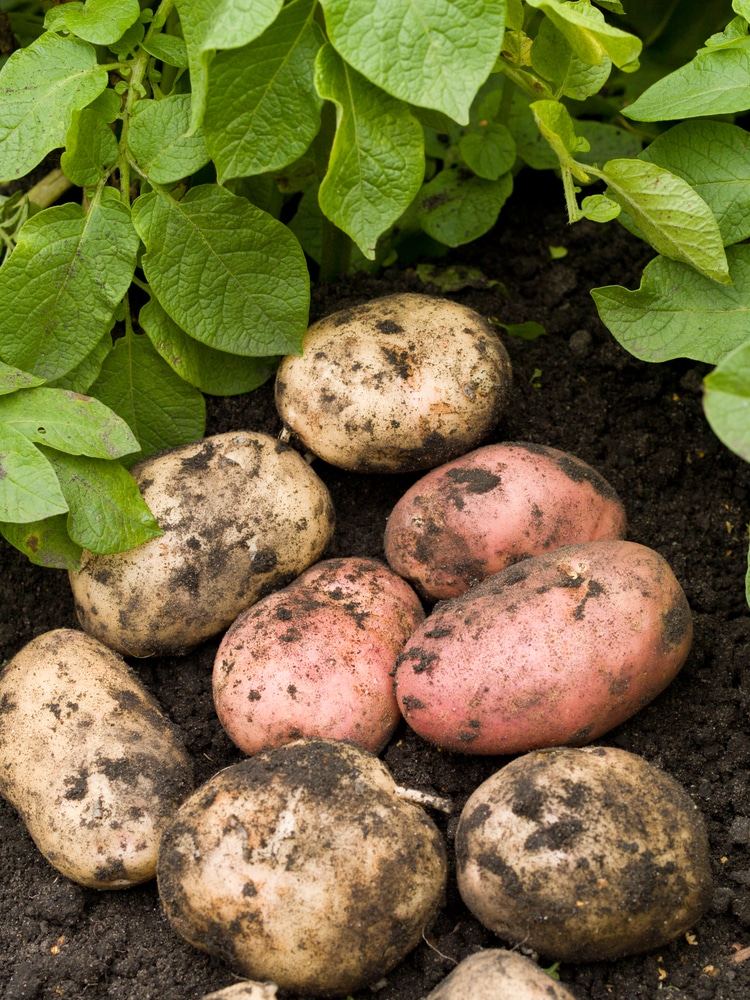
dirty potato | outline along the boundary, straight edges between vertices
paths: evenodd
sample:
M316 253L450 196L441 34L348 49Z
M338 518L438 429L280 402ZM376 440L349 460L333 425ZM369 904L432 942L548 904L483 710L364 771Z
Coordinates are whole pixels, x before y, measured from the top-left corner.
M235 430L156 455L136 465L132 471L143 495L164 534L126 552L109 555L83 554L81 571L69 574L79 619L83 629L123 654L135 656L182 653L227 627L242 611L270 591L290 581L319 558L333 534L334 516L328 489L299 454L267 434Z
M442 899L446 875L446 855L440 832L421 808L399 797L391 775L376 757L342 741L301 740L255 756L218 773L186 801L163 836L158 865L159 890L167 916L176 930L194 945L220 957L242 975L260 981L270 979L283 989L321 996L345 995L377 981L415 947Z
M459 892L478 919L506 941L525 944L549 959L570 962L609 960L657 948L694 926L711 901L712 885L708 841L702 817L687 793L674 779L638 756L616 748L595 747L579 749L560 748L530 753L511 762L484 782L470 797L461 815L456 837Z
M476 953L463 960L428 996L425 1000L575 1000L571 993L560 983L554 980L540 967L520 954L502 949L487 949Z
M392 569L410 582L421 595L432 602L458 596L474 584L527 557L578 542L625 537L626 521L623 506L614 489L597 471L574 455L541 445L515 442L487 445L427 473L402 496L391 513L385 530L385 555Z
M401 718L392 680L396 659L408 638L425 617L421 604L412 588L382 563L373 559L350 557L323 561L310 568L287 587L268 596L241 614L225 635L216 655L213 676L213 693L217 715L233 742L249 755L304 736L347 739L375 753L383 749Z
M192 764L177 732L122 658L93 638L77 630L60 629L43 634L29 643L8 663L0 677L0 792L18 810L39 850L63 875L93 889L122 889L155 877L158 842L165 826L192 789Z
M303 356L287 356L279 366L276 382L276 404L284 424L312 452L335 466L358 472L397 472L432 468L472 449L496 423L507 402L512 373L507 352L490 324L477 312L445 299L417 294L396 294L336 313L311 326L303 341Z

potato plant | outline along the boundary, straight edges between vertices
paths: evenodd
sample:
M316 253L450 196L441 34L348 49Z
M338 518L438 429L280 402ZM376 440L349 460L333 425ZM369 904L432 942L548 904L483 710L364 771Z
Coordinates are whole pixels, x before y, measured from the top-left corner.
M649 6L633 0L634 17L625 23L620 0L509 0L391 1L385 17L377 0L264 0L260 3L121 0L3 0L0 10L20 42L0 71L0 182L23 181L55 150L63 150L58 170L23 195L13 194L0 204L0 238L5 257L0 276L0 532L38 564L77 569L83 548L102 554L129 549L160 530L122 469L142 457L202 437L205 394L249 392L272 374L280 355L300 353L307 324L310 272L323 279L348 267L375 267L470 242L494 225L521 166L561 169L571 216L607 220L623 207L660 254L698 267L709 279L728 279L721 238L709 206L677 171L636 158L644 138L616 114L645 84L636 72L643 42L619 24L650 24ZM578 200L575 186L604 180L610 191ZM70 392L95 399L100 405L71 406ZM690 25L715 22L711 3ZM671 216L676 200L689 210L679 221ZM653 198L654 182L667 187L667 196ZM587 103L602 93L592 117Z

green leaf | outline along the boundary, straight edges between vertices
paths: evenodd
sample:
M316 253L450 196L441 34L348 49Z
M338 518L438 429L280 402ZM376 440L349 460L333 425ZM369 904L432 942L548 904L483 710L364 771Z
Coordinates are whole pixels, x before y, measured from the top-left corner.
M144 40L142 47L152 56L168 65L178 68L187 68L188 64L187 48L183 39L170 34L160 33Z
M112 89L107 88L87 106L88 110L94 111L107 123L111 123L116 120L122 109L123 98Z
M126 423L98 399L57 388L38 387L22 390L0 398L0 422L5 428L12 427L30 440L69 454L81 454L99 458L117 458L138 451L138 443Z
M726 250L733 285L719 284L697 273L686 264L659 257L651 261L644 270L640 288L633 291L615 285L594 289L592 293L601 319L621 344L633 355L643 360L657 362L683 357L715 364L729 352L747 340L750 327L750 245L739 245Z
M51 32L41 36L29 46L12 54L0 73L0 179L4 181L22 177L41 161L48 152L63 145L73 111L84 107L106 88L108 80L107 70L97 64L96 53L90 44L75 38L63 38Z
M621 215L621 207L618 203L603 195L593 195L583 199L581 205L581 211L584 217L592 221L603 223L610 221Z
M512 192L513 183L511 174L506 174L496 181L489 181L466 173L455 168L449 168L440 172L422 188L419 205L419 223L429 236L451 247L455 247L472 241L491 229L495 223L503 205Z
M660 121L741 112L750 109L750 89L747 82L750 77L750 37L742 43L728 48L707 49L698 52L692 61L660 79L622 112L626 117L641 121Z
M572 155L580 151L587 152L589 143L576 134L576 125L567 109L559 101L545 100L539 100L529 105L539 130L552 148L561 163L566 164L570 163Z
M514 87L511 106L507 124L516 142L517 153L533 170L558 169L560 164L557 156L538 128L534 115L531 109L529 97L517 88Z
M505 330L506 334L513 337L526 340L533 340L548 333L542 324L532 321L528 321L524 323L507 325L497 321L493 321L493 325L497 326Z
M133 205L133 221L148 251L141 261L147 278L162 307L188 335L218 350L248 356L299 353L306 328L309 304L309 279L305 259L299 244L287 228L243 199L213 184L192 188L181 202L152 192L141 196Z
M201 128L187 135L190 124L191 99L189 94L178 94L158 100L140 100L135 106L127 137L127 144L139 166L152 182L160 184L170 184L194 173L210 161Z
M88 355L75 367L57 379L50 380L46 383L47 387L65 389L80 393L87 393L90 387L98 376L105 358L112 348L112 339L109 330Z
M602 171L595 173L609 184L609 194L623 207L657 252L666 256L689 264L702 274L721 283L731 283L721 235L717 222L705 201L681 178L658 166L641 160L615 159L606 163Z
M482 271L476 268L460 265L441 267L435 264L419 263L415 268L417 276L422 282L433 285L443 293L455 292L467 288L499 288L503 294L507 294L507 290L500 281L487 278Z
M54 470L37 447L23 434L11 426L0 423L0 521L27 523L67 511L68 506L59 484Z
M63 171L71 182L81 187L95 186L105 174L106 170L115 163L119 154L117 139L108 125L98 113L90 108L73 112L71 124L66 137L66 150L62 155L60 164Z
M138 20L126 30L122 36L116 41L111 44L110 47L121 61L123 61L136 52L144 37L145 31L144 25L142 21Z
M503 42L506 0L386 0L321 0L330 41L346 62L373 83L393 96L406 102L442 111L461 124L468 124L470 107L476 93L493 68Z
M606 56L617 66L627 71L635 69L643 45L637 37L608 24L601 13L585 0L570 3L563 0L526 0L529 6L542 10L563 35L579 59L590 65L600 66Z
M34 387L42 384L45 380L36 376L0 362L0 396L17 391L21 389Z
M612 61L605 55L597 65L583 60L576 54L563 34L554 24L552 20L545 18L541 23L531 48L531 63L534 70L541 76L555 84L559 96L565 96L577 100L584 100L588 97L599 92L607 80L611 71Z
M475 129L464 134L459 141L459 152L469 168L478 176L488 180L498 180L500 176L511 170L516 160L516 144L509 129L501 123L491 121L478 124Z
M110 45L120 39L126 30L137 21L140 15L140 6L138 0L86 0L85 4L76 0L53 7L44 24L56 30L66 29L80 38L97 45Z
M115 308L129 287L134 272L138 242L127 207L120 202L114 189L107 188L94 201L86 215L79 205L70 203L49 208L30 218L21 231L17 246L0 270L0 354L5 362L49 380L57 378L73 369L96 347L110 327Z
M718 223L725 246L750 238L750 137L745 130L729 123L707 120L683 122L659 136L640 155L640 159L659 165L682 178L691 185L709 206Z
M217 50L239 48L255 40L274 21L282 8L283 0L253 0L252 4L244 0L175 0L187 48L193 98L191 130L195 129L202 121L205 108L209 66Z
M725 445L746 461L750 461L750 343L746 342L725 356L715 369L704 380L705 390L703 404L706 417L713 431Z
M70 538L82 547L96 553L108 553L127 550L161 534L161 530L142 498L135 480L119 462L63 454L48 448L42 448L44 455L54 469L69 509L67 525Z
M424 174L423 134L421 126L408 107L372 85L343 61L329 44L318 53L315 80L319 93L336 104L337 126L326 174L319 187L319 203L322 210L332 222L351 237L368 259L375 259L375 247L378 237L398 219L418 193Z
M588 151L580 151L576 154L576 158L583 163L596 164L602 164L609 160L619 158L636 158L641 152L643 144L639 136L614 125L590 119L576 119L575 124L576 132L587 141L590 147Z
M195 441L203 437L205 429L205 401L200 391L181 379L157 353L146 336L131 336L118 339L103 365L100 375L90 390L105 404L117 413L131 428L141 449L140 453L131 455L127 465L158 451Z
M34 564L51 568L74 570L80 569L81 547L71 540L67 528L67 514L61 514L25 524L17 524L10 522L0 523L0 532L8 542L24 554Z
M156 351L182 379L210 395L227 396L250 392L265 382L273 375L279 360L275 357L244 357L219 351L200 343L187 335L164 311L156 299L152 298L140 310L139 323L146 333Z
M315 89L313 80L316 55L323 41L322 31L314 20L315 0L298 0L284 8L275 22L257 39L241 49L218 54L212 63L204 124L208 149L216 164L220 181L275 170L292 163L304 153L319 130L322 102Z

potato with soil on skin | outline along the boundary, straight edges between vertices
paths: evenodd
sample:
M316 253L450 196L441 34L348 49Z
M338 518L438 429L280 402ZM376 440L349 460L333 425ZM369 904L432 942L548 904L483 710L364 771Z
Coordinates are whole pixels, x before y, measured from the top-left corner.
M159 891L167 916L176 931L193 944L224 960L239 974L257 980L271 979L282 989L323 996L345 995L378 980L417 945L441 901L446 879L446 852L438 828L421 808L399 797L391 774L378 758L349 744L330 740L300 740L223 769L186 801L162 837L158 866Z
M439 746L464 753L509 754L563 744L579 745L590 742L627 719L652 700L669 684L684 663L692 643L692 620L686 597L667 562L648 547L628 541L597 541L564 547L520 562L486 579L459 597L439 604L406 644L396 666L397 696L405 719L417 733Z
M570 544L601 539L620 539L625 537L626 521L623 505L613 488L598 472L573 455L541 445L516 442L487 445L424 475L396 504L388 520L385 533L385 555L392 569L410 582L425 599L436 601L458 596L474 584L524 558Z
M304 337L302 356L284 357L276 375L276 405L284 425L300 439L307 449L333 465L356 472L401 472L435 467L474 448L497 422L508 401L512 370L507 352L489 322L474 310L442 298L413 294L395 294L335 313L311 326Z
M264 433L232 431L152 456L132 468L141 492L164 534L126 552L109 555L83 554L81 571L69 574L80 624L88 632L125 655L140 656L183 653L227 627L239 613L268 592L292 580L321 556L333 533L334 512L327 488L298 453Z
M65 876L95 890L125 888L155 877L160 834L193 787L192 764L177 731L121 657L95 639L77 630L59 629L38 636L13 657L0 676L0 793L18 810L40 852Z
M405 642L425 617L420 601L411 587L378 560L352 557L322 561L305 572L286 588L268 596L240 615L223 638L215 659L213 679L214 702L220 722L235 744L250 755L304 736L347 739L376 754L384 747L401 718L392 681L396 660Z
M639 756L616 748L591 747L582 749L559 748L531 753L515 760L490 777L473 793L462 811L456 836L459 891L475 917L506 941L526 944L548 959L569 962L610 960L660 947L695 925L713 898L708 840L702 816L684 789L668 775Z
M536 964L518 953L500 949L487 949L476 953L463 960L428 996L425 1000L575 1000L571 993L560 983L554 980Z

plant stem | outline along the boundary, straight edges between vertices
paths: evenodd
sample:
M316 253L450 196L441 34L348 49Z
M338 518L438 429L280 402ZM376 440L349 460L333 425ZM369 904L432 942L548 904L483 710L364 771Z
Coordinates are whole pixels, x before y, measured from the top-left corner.
M28 200L40 208L46 208L53 204L66 191L73 186L60 168L56 168L50 172L27 192Z

